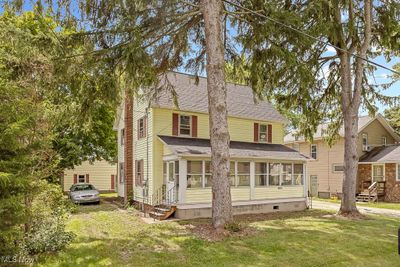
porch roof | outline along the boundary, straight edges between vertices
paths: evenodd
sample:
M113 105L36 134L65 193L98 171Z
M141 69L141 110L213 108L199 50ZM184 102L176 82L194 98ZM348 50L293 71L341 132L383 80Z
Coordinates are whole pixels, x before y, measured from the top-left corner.
M230 156L233 158L252 158L286 160L307 161L309 158L295 150L283 145L279 144L253 143L248 142L230 141ZM158 135L159 139L175 154L179 156L195 156L200 157L202 156L207 157L211 156L211 148L209 139L191 138Z
M396 162L400 162L400 144L383 146L376 147L369 152L360 157L359 162L362 163L369 163L378 162L385 163Z

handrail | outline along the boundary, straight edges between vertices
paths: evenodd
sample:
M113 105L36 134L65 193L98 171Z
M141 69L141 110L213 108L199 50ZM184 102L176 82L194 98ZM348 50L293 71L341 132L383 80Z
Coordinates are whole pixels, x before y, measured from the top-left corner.
M372 183L368 188L369 191L375 187L377 186L377 181L376 181Z

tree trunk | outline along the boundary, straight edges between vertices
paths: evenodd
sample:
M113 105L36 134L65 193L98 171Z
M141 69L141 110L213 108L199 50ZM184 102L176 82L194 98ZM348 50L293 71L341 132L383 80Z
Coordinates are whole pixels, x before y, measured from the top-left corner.
M339 214L347 216L358 216L359 214L356 205L356 187L358 167L357 141L358 137L358 114L361 101L362 85L365 61L360 58L366 58L366 54L370 47L371 35L372 11L371 0L366 0L364 6L364 39L361 46L357 50L358 57L355 59L354 82L352 82L351 55L345 52L339 53L340 59L341 85L342 89L341 98L341 105L344 121L345 146L344 157L344 177L342 191L342 199Z
M207 61L206 67L207 73L207 82L209 109L210 139L211 143L212 190L212 220L214 228L218 230L223 229L224 225L232 220L232 209L229 179L229 146L230 138L228 129L227 114L227 105L226 101L227 97L224 68L224 52L223 48L221 24L222 4L222 0L202 0L201 2L203 15L205 26L206 49Z

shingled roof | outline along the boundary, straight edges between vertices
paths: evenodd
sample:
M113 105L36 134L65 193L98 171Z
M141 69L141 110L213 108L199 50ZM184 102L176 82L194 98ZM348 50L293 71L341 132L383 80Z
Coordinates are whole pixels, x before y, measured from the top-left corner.
M396 144L398 145L393 145L376 147L369 152L360 157L359 162L362 163L371 163L375 162L382 163L387 163L400 162L400 144Z
M367 126L373 121L376 119L380 121L382 125L392 136L396 141L400 141L400 138L394 131L385 119L381 114L377 114L375 117L367 116L360 116L358 122L358 131L359 133ZM317 127L317 128L316 132L313 137L314 140L318 140L324 138L326 135L326 131L328 127L328 124L322 124ZM304 140L304 136L298 136L297 138L295 133L290 133L284 137L284 142L286 143L297 142L303 142ZM344 137L344 127L342 126L339 130L339 134L340 136Z
M288 160L307 161L309 158L295 150L283 145L277 144L266 144L245 142L231 141L230 144L230 156L233 158L258 158L276 160ZM175 154L179 156L192 156L209 157L211 153L210 139L191 138L167 136L159 135L160 140Z
M271 104L265 101L261 101L255 102L254 94L250 87L231 83L227 83L227 100L228 116L257 120L286 123L287 121ZM208 113L207 82L206 78L200 76L198 84L196 84L195 76L176 72L169 72L167 75L169 82L173 85L177 95L179 110L191 112L195 112ZM175 109L173 98L170 92L166 91L160 93L160 95L158 99L151 106L171 109Z

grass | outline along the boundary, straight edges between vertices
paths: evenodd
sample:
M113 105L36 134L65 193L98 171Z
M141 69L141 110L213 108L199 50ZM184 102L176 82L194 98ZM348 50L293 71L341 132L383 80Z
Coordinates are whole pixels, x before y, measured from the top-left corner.
M238 219L242 224L255 228L256 234L242 237L229 237L223 241L209 242L194 236L187 225L196 225L210 222L206 220L146 224L138 217L135 211L120 210L110 203L94 206L80 206L77 214L72 215L67 228L77 234L76 239L65 250L55 254L42 256L39 260L38 266L328 266L398 266L400 258L397 254L397 234L398 220L384 217L372 217L366 220L354 221L325 216L327 212L313 210L304 212L286 213L253 217L246 216Z
M391 209L396 210L400 210L400 203L395 203L381 202L375 203L361 202L357 202L357 205L362 206L377 208ZM313 198L314 200L340 204L342 200L338 199L327 199L317 198Z
M113 198L118 196L116 192L111 192L113 193L100 193L100 197L105 198Z

